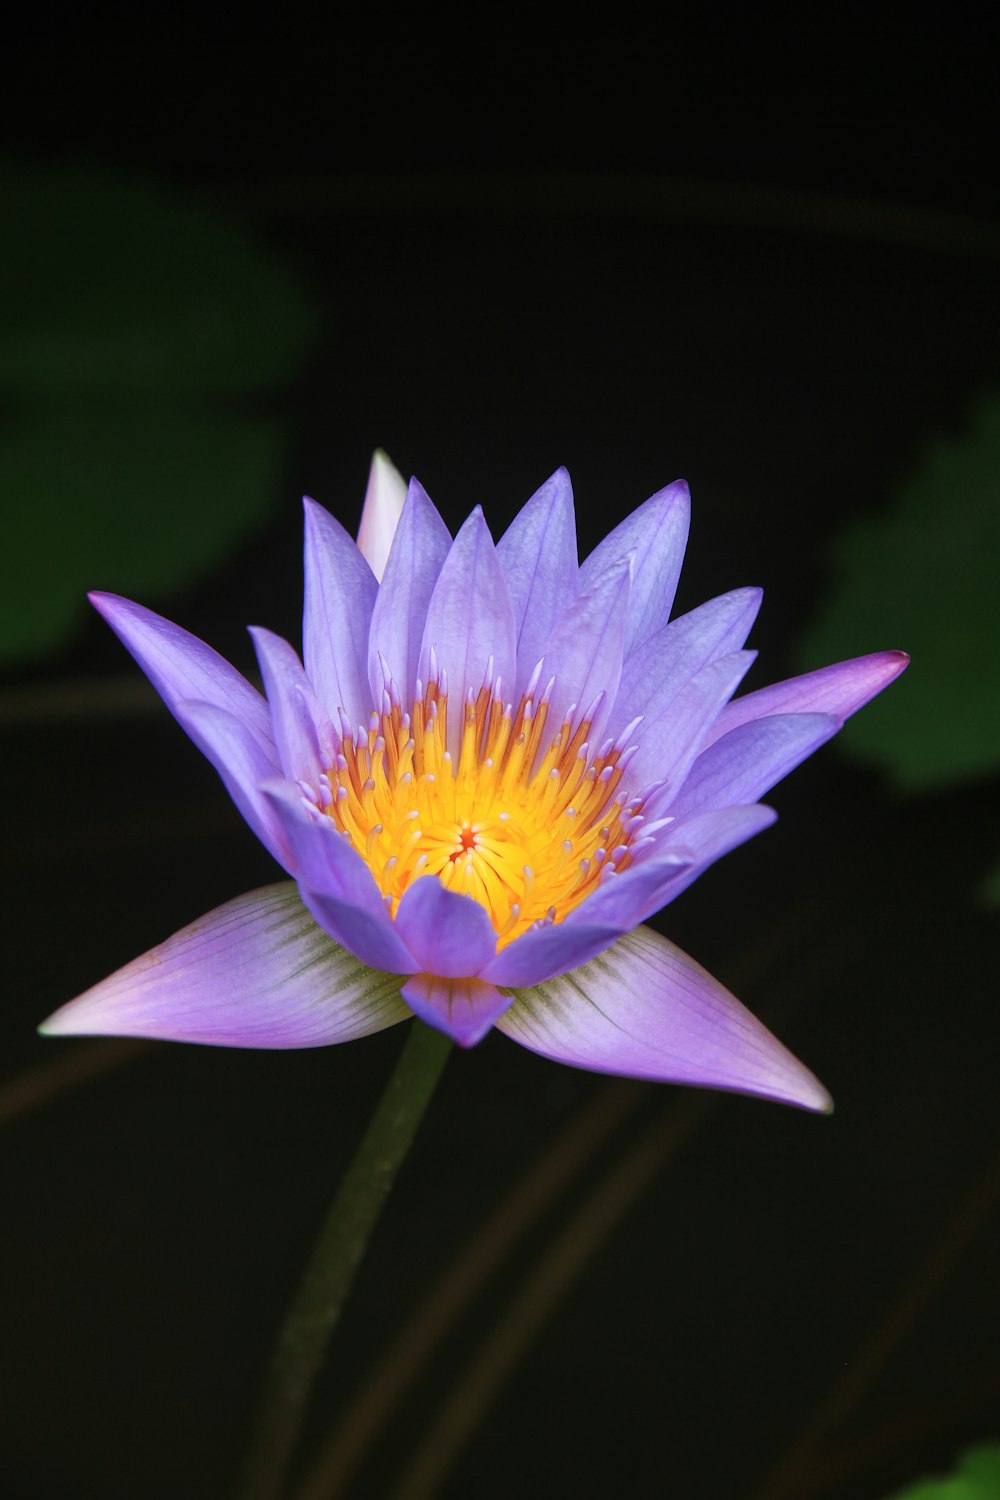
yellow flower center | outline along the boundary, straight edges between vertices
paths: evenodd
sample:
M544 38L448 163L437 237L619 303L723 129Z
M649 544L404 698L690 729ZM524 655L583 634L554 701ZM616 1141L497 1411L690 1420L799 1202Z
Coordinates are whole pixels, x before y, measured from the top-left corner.
M412 880L434 873L448 889L471 896L487 909L502 948L538 921L560 921L591 892L606 873L628 864L631 833L640 804L619 794L624 746L612 742L595 756L587 744L591 720L566 721L544 749L549 697L523 697L515 710L486 686L466 702L457 768L447 747L448 696L432 682L407 713L386 695L381 713L373 712L369 728L343 740L324 781L324 809L366 861L393 914Z

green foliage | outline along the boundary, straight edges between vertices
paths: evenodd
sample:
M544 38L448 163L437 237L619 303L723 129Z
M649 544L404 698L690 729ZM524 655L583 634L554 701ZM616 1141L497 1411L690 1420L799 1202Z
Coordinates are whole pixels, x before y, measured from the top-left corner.
M1000 1500L1000 1443L990 1443L968 1449L960 1457L957 1468L948 1476L924 1479L895 1493L888 1500Z
M299 369L317 328L316 311L297 277L275 252L217 210L146 180L81 168L45 169L0 165L0 186L10 227L0 242L6 313L0 345L0 493L4 498L5 587L0 598L0 661L22 660L63 644L85 609L84 591L95 586L141 595L148 602L204 572L263 520L279 492L286 423L271 397L251 416L248 397L277 388Z

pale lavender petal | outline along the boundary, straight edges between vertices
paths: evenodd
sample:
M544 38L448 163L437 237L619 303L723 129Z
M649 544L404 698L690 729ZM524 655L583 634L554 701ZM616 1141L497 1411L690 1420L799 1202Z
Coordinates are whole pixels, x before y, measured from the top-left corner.
M439 669L446 673L449 699L449 747L455 757L461 741L464 702L470 689L475 696L482 685L489 660L493 659L493 676L512 689L515 674L516 642L514 619L505 579L481 509L477 506L459 531L442 566L427 607L418 674L424 682L430 681L432 652Z
M406 482L381 448L373 454L357 540L358 549L367 561L376 579L380 581L384 573L393 538L400 518L407 491Z
M740 725L765 716L793 713L823 713L846 719L892 682L908 666L909 656L901 651L887 651L852 659L757 690L733 701L723 710L708 740L707 745Z
M415 880L405 892L397 909L395 925L400 936L414 956L421 971L447 978L476 977L495 954L496 935L485 908L470 897L445 889L437 876L428 875Z
M746 804L755 801L837 732L841 726L841 719L825 714L791 714L766 717L741 726L714 743L698 757L675 799L669 803L670 812L678 817L728 805Z
M378 587L374 574L352 538L336 520L307 496L304 500L305 517L303 655L306 672L322 705L336 723L341 707L352 724L366 723L372 705L368 681L368 638Z
M517 679L507 697L515 702L521 696L531 672L542 655L552 625L576 594L578 573L575 519L570 477L561 467L540 487L515 518L497 546L497 554L506 578L517 632Z
M665 487L628 516L599 544L581 566L579 585L581 590L591 588L600 574L613 562L632 553L636 556L624 650L627 655L667 622L676 591L688 537L690 514L690 498L687 484L682 480Z
M285 640L262 627L250 627L270 709L276 744L282 770L290 779L303 779L311 783L331 765L336 737L326 712L319 703L295 651Z
M327 937L304 908L294 884L287 882L250 892L207 914L56 1012L39 1029L47 1035L125 1035L251 1048L314 1047L353 1039L387 1028L410 1014L399 993L399 977L373 971Z
M594 749L599 743L620 678L624 635L630 595L630 560L624 559L604 569L591 588L578 594L559 617L546 643L541 681L555 678L548 720L549 729L557 730L574 704L578 720L601 692L604 696L593 721L590 739Z
M394 926L383 897L368 866L346 838L335 827L330 818L306 806L304 797L289 782L269 781L262 791L285 833L296 859L296 875L305 904L328 934L372 967L396 973L412 973L420 967Z
M829 1110L830 1098L817 1079L742 1006L722 985L684 953L649 928L638 928L585 966L536 987L518 991L514 1004L495 1024L513 1040L553 1060L604 1073L703 1086L763 1096L814 1110Z
M185 731L219 773L238 810L274 858L290 873L295 873L292 852L280 823L261 791L262 783L280 773L277 752L273 746L267 751L242 719L225 709L208 702L178 702L174 707L175 716Z
M668 704L655 705L634 733L639 745L630 766L629 775L632 785L643 786L665 777L669 786L678 787L701 749L719 711L730 698L756 657L756 652L743 650L713 661L699 671Z
M621 680L610 720L611 727L624 726L641 714L649 723L659 717L693 676L711 662L742 648L760 607L762 591L756 588L742 588L718 597L670 622L643 642L623 663Z
M209 646L180 627L140 605L111 593L91 592L88 598L134 657L172 713L179 702L193 700L214 704L241 719L264 747L274 745L270 717L264 698L241 674Z
M483 1038L512 1003L513 996L502 993L493 986L477 978L445 978L429 974L419 974L407 979L402 988L402 995L420 1020L445 1033L461 1046L470 1048Z
M403 700L408 704L414 696L419 656L427 610L434 586L451 546L451 536L436 509L419 482L412 478L373 610L368 647L368 677L375 704L380 703L384 684L379 655L384 655Z

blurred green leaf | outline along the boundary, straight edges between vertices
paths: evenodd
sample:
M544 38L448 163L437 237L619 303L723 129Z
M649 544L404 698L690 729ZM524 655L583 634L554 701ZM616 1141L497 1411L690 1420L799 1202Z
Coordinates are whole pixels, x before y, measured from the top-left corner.
M887 510L852 521L833 543L830 596L799 645L802 667L880 649L901 647L911 653L912 665L900 681L848 724L840 743L860 757L881 764L900 787L911 791L991 773L1000 765L1000 653L997 649L998 560L1000 556L1000 392L979 401L963 434L930 442L912 473L897 485Z
M950 1476L924 1479L893 1494L888 1500L1000 1500L1000 1444L986 1444L967 1450L960 1458L956 1469Z

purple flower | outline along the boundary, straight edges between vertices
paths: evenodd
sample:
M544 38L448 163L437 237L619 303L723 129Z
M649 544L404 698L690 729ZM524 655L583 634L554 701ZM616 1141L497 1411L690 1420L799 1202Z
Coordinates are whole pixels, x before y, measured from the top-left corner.
M586 1069L756 1093L811 1108L829 1107L827 1092L718 982L643 921L681 893L715 860L773 822L776 814L757 800L905 667L905 654L884 651L732 698L756 653L742 649L760 605L760 590L740 588L669 621L687 536L690 498L682 481L664 488L631 514L578 567L571 483L560 469L530 500L495 546L478 506L453 539L418 481L405 485L384 456L375 455L357 545L326 511L306 500L304 658L267 629L252 628L266 698L205 644L143 607L109 594L91 596L189 735L215 766L248 824L293 879L231 900L61 1009L42 1026L45 1033L133 1034L241 1047L321 1046L378 1031L413 1014L468 1047L494 1026L533 1051Z

